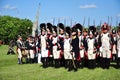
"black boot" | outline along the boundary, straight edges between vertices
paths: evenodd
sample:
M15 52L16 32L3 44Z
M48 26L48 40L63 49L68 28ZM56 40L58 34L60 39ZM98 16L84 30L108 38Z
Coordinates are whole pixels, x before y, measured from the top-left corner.
M102 58L102 68L105 69L106 63L106 58Z
M22 64L22 59L18 58L18 64Z
M65 69L68 68L68 60L65 60Z
M117 68L120 68L120 58L118 58L117 61Z
M83 57L81 60L81 68L85 67L84 66L84 64L85 62Z
M26 64L28 64L29 63L29 59L27 57L26 59Z
M69 60L69 62L68 71L72 71L73 67L72 60Z
M77 65L79 65L79 61L75 60L74 60L76 68L74 66L74 71L76 72L79 66Z
M110 63L110 59L106 58L106 68L109 69Z

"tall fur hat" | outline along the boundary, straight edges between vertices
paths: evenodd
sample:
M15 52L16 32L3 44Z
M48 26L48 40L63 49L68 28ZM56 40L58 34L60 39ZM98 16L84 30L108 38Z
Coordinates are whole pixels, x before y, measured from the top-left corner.
M94 26L90 26L88 30L89 33L91 31L93 35L94 35L96 31L96 27Z
M52 31L52 24L51 23L47 23L47 31L53 32Z
M76 25L74 25L71 30L71 32L77 32Z
M83 28L81 24L79 23L78 22L75 26L77 30L77 32L82 32L83 30Z
M52 26L52 32L57 34L57 27L56 26Z
M46 31L46 24L45 23L41 23L40 26L41 33L42 31Z
M71 34L71 28L70 27L66 27L65 30L65 35L66 35L70 36Z
M64 30L64 26L63 23L58 23L58 25L57 25L59 28L59 30Z

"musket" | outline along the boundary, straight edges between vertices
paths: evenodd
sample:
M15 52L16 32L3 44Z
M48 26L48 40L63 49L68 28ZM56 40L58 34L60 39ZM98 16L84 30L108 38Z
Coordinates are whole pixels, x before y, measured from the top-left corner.
M73 65L76 70L76 66L74 60L73 52L71 52L72 58Z
M73 67L76 69L76 66L74 60L73 51L70 51L72 58ZM72 35L71 33L71 40L72 39ZM72 41L72 40L70 42L71 45L71 43ZM69 45L71 46L71 47L73 46Z

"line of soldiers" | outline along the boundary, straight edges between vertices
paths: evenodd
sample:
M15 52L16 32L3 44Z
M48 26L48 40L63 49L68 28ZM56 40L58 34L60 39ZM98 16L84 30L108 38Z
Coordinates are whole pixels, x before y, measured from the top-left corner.
M112 59L117 61L117 65L120 69L120 27L117 31L115 30L110 31L110 26L106 23L104 23L101 27L101 31L99 32L98 33L95 26L90 26L88 30L87 29L83 29L83 27L82 25L78 23L73 26L72 28L70 27L66 27L61 23L60 22L57 26L53 25L50 23L44 24L46 23L41 23L40 26L40 34L36 37L28 36L27 40L26 40L25 44L23 44L21 36L18 37L17 43L18 61L19 64L22 64L22 59L23 56L22 53L23 50L26 56L26 63L32 63L36 62L38 63L42 63L43 67L45 68L49 66L53 66L56 68L63 66L66 68L68 68L68 71L74 70L75 72L79 68L87 67L91 69L92 67L92 69L96 67L96 65L100 66L104 69L109 69L110 64L110 60Z

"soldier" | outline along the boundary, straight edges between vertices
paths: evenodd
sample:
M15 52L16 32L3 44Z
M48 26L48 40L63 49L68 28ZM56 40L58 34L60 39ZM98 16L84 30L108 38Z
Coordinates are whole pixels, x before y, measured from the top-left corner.
M85 56L84 54L85 59L84 57L85 61L85 62L84 66L87 67L88 65L88 58L86 53L87 49L87 43L86 42L88 41L86 41L88 37L88 31L89 30L85 29L83 31L83 41L84 49L85 51L84 52Z
M81 59L80 63L81 61L81 68L85 67L84 66L84 60L85 62L84 58L84 54L85 48L84 47L83 40L82 29L83 29L82 25L78 23L79 24L76 24L77 31L78 33L79 43L79 47L80 51L79 51Z
M64 36L65 38L64 31L64 25L61 23L60 23L57 25L60 33L58 36L58 41L60 45L60 49L61 53L60 51L61 55L60 58L61 56L60 62L61 66L64 66L64 57L63 53L64 45Z
M75 26L73 26L72 31L72 39L71 43L72 49L72 56L74 53L74 58L75 58L74 60L75 64L74 69L76 72L79 66L78 64L79 64L80 59L79 48L79 44L78 46L79 42L79 39L77 35L77 31ZM69 71L73 70L71 69L73 68L69 68ZM76 67L75 68L75 66L76 66Z
M46 38L46 31L45 33L46 29L46 24L45 23L41 23L40 25L41 33L41 39L40 37L41 41L40 40L41 44L40 42L41 46L41 54L42 58L43 68L46 68L48 65L48 50L45 48L47 48L46 43L47 45Z
M59 68L60 66L60 47L58 43L57 31L57 27L55 26L53 26L53 39L52 37L53 41L52 39L53 51L53 56L55 63L55 68Z
M47 38L46 36L47 40L46 38L47 43L48 55L48 60L49 66L53 66L53 60L52 47L52 24L51 23L47 23Z
M40 38L41 35L39 33L38 38L38 63L41 64L42 63L41 58L41 39L40 41L41 36Z
M117 33L117 68L120 68L120 26Z
M112 49L112 56L113 54L112 60L115 61L116 61L116 57L117 49L116 47L117 43L116 34L116 30L113 29L112 32L112 36L113 40L112 44L113 42Z
M102 60L102 68L104 69L106 69L104 68L109 69L110 64L111 52L112 38L109 32L108 31L109 27L108 24L104 23L102 26L102 32L99 37L100 49Z
M18 59L18 64L22 64L22 53L23 45L22 38L19 34L18 37L16 44L17 42L17 47Z
M95 40L93 33L94 35L94 31L92 31L94 28L93 26L91 27L90 25L89 32L88 35L89 33L89 38L87 40L87 47L86 45L87 49L88 63L88 68L93 69L95 68L96 64L96 59L95 61L96 57L96 50L97 52L96 47L97 47L96 42L96 38ZM90 28L93 28L92 30Z
M30 50L29 52L30 48L29 46L30 36L28 36L26 41L25 42L25 48L26 46L25 52L27 56L26 61L26 63L29 63L30 59L30 52L29 54Z
M9 44L9 49L7 53L7 55L11 54L15 54L13 47L15 46L15 41L13 40L11 40Z
M71 49L71 42L70 44L71 40L71 37L70 39L71 34L71 30L70 27L66 27L65 29L65 33L64 46L64 54L65 64L65 68L68 68L69 64L70 63L72 58L70 53Z
M31 35L29 43L29 47L30 51L29 49L30 55L30 63L34 63L35 50L35 44L34 39Z

